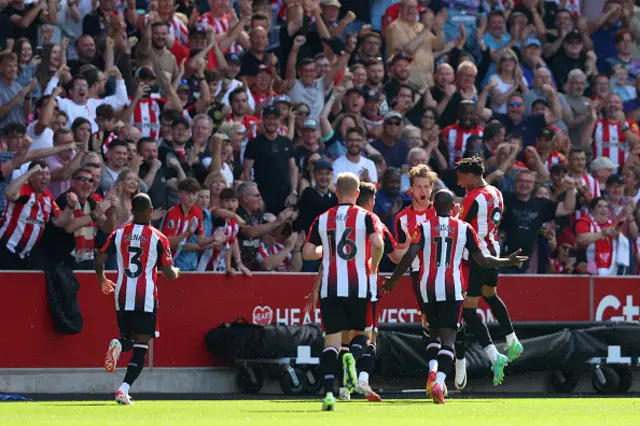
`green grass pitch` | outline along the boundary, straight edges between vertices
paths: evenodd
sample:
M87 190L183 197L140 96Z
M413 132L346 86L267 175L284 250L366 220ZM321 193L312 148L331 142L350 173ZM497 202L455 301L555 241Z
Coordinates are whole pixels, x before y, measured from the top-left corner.
M0 426L56 425L111 426L129 425L152 426L173 425L177 426L214 425L234 426L239 425L277 426L380 425L402 426L427 425L458 425L481 426L570 425L575 426L598 425L640 425L640 398L542 399L452 399L444 406L437 406L428 401L420 399L386 400L378 404L362 401L338 402L335 412L327 413L320 412L321 402L312 400L297 401L292 400L210 401L139 401L133 406L120 406L110 401L0 403Z

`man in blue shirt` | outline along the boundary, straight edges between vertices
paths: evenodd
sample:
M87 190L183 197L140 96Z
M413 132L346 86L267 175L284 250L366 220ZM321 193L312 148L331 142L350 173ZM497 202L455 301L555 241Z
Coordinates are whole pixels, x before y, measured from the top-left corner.
M396 215L407 205L411 203L411 198L405 193L400 193L401 183L401 173L400 169L389 167L382 176L382 188L376 194L376 199L374 207L374 213L377 214L390 231L393 232Z
M622 28L629 28L631 17L629 10L625 8L620 0L607 0L603 7L603 15L591 24L589 28L594 46L594 52L597 57L597 69L601 72L605 72L608 67L607 59L615 57L617 53L615 38L615 33Z
M383 129L380 138L371 143L371 146L379 152L384 158L389 167L401 168L407 161L407 157L409 149L407 141L398 137L402 127L402 120L403 116L399 113L395 111L391 111L384 116Z

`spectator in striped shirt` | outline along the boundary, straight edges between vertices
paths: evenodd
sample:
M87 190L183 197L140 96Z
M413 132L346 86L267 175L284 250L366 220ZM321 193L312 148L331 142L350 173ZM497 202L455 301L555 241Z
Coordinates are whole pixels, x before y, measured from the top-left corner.
M271 233L267 234L262 237L260 245L257 252L257 261L263 271L284 272L300 272L302 268L302 247L305 241L305 234L303 230L299 233L293 231L282 243L281 240L282 235L276 230ZM272 223L276 221L276 216L270 213L264 215L266 223Z

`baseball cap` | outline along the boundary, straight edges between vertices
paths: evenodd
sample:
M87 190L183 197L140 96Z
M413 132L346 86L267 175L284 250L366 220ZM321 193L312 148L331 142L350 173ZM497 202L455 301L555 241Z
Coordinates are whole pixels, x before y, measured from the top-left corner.
M260 73L263 72L270 74L271 74L271 69L265 65L264 64L260 64L257 68L255 76L256 75Z
M333 171L334 170L332 164L328 160L324 159L320 159L315 162L313 170L316 171L325 170L329 170Z
M317 130L318 128L318 124L316 120L312 119L307 119L303 121L302 129L310 129Z
M564 39L564 42L570 42L568 43L579 41L577 42L582 42L583 38L580 32L576 30L573 30L568 33L567 34Z
M333 6L334 7L341 8L341 2L338 0L323 0L320 2L320 6L323 7L329 7Z
M154 79L156 78L155 73L149 68L145 67L141 67L136 71L135 76L136 79L141 79L145 80Z
M206 35L207 31L206 32L206 27L202 25L195 25L189 29L189 35L192 36L196 34L199 34Z
M536 38L535 37L531 37L527 39L524 44L524 47L528 47L534 45L538 47L542 47L542 45L540 41Z
M380 100L381 98L381 93L380 95L379 91L373 90L369 90L364 93L364 97L365 101L374 100Z
M241 61L239 55L235 53L230 53L225 55L225 58L227 62L233 62L240 63Z
M545 128L541 129L538 135L539 138L542 138L548 141L551 141L555 136L555 131L549 127L543 127Z
M406 60L411 63L413 61L413 57L406 53L401 51L396 54L391 58L390 62L390 66L393 66L397 61L402 60Z
M355 87L352 87L345 91L345 97L355 93L361 96L363 96L362 91L359 89Z
M290 100L289 96L285 95L280 95L274 98L274 104L280 103L284 103L291 104L291 100Z
M568 245L574 248L576 248L577 244L576 243L576 238L569 228L565 227L563 231L560 234L557 239L557 245L559 246Z
M617 174L616 174L609 176L606 181L606 186L618 184L622 185L624 184L624 180L623 177Z
M384 120L385 122L390 120L394 118L398 118L398 119L402 120L403 117L402 116L399 112L395 111L390 111L384 115Z
M273 116L280 117L280 109L273 105L269 105L262 110L262 115L263 117L268 116Z
M599 157L595 159L594 159L591 164L591 170L594 171L601 169L606 169L615 170L619 167L608 158L606 157Z
M178 85L177 89L178 93L180 91L188 91L190 92L191 90L188 84L183 83Z
M188 128L190 127L190 123L187 119L187 118L181 115L176 117L175 117L174 121L173 119L172 128L173 128L180 124L184 124Z

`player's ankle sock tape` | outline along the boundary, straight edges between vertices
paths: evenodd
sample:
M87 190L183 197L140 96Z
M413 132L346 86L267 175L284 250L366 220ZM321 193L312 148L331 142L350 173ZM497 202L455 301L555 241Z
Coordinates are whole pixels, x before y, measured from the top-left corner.
M356 361L364 354L367 349L368 341L368 337L363 335L357 335L352 339L350 347L350 351Z
M320 370L322 374L325 394L327 392L334 392L334 382L341 368L340 362L338 358L338 349L331 346L324 349L320 359Z
M464 359L466 354L465 335L465 327L461 325L458 331L456 336L455 349L455 354L457 359Z
M513 326L506 306L502 300L500 299L498 295L494 295L490 297L483 297L484 300L491 309L496 319L502 328L506 335L514 332Z
M133 347L133 343L132 341L128 339L120 338L119 341L121 343L122 347L122 352L126 352L131 350Z
M366 351L358 360L356 364L357 370L360 372L365 372L371 374L375 363L376 351L376 346L372 344L369 344Z
M488 330L486 326L482 321L478 315L475 308L463 308L463 318L466 324L469 329L476 337L478 341L482 347L486 347L492 344L491 338Z
M440 341L434 340L430 340L426 347L426 357L428 361L435 360L436 360L438 356L438 352L440 351L441 347Z
M133 354L131 360L128 365L126 374L124 380L125 383L132 385L139 376L144 366L146 356L148 349L148 345L144 344L133 344Z
M422 338L425 349L426 352L427 348L427 347L430 341L431 341L429 331L428 329L423 327L422 330Z
M438 371L448 375L451 371L453 365L454 353L453 348L446 346L442 346L440 350L439 350L437 354L438 366Z

